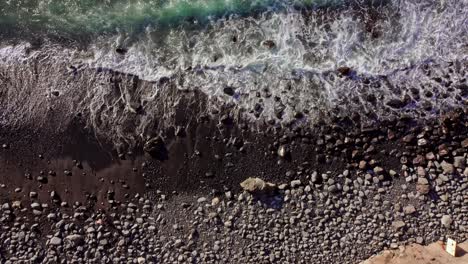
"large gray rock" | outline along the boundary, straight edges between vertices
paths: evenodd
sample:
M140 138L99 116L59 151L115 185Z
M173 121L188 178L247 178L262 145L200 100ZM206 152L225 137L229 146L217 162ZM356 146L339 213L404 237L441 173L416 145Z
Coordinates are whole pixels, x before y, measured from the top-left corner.
M243 182L239 184L244 190L250 193L255 194L272 194L276 191L277 187L275 184L267 182L259 178L254 178L250 177Z

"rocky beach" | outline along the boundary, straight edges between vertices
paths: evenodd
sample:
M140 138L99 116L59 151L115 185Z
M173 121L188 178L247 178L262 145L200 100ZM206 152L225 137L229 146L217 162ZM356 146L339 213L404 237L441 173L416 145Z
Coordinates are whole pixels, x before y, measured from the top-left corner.
M48 12L38 9L40 23L34 28L29 20L15 24L15 15L0 17L0 22L9 22L9 30L0 31L0 118L0 263L360 263L381 252L403 251L443 242L450 238L462 243L468 240L468 104L466 26L461 18L468 10L463 3L433 4L397 3L364 3L325 8L321 5L268 9L266 1L251 14L239 3L230 7L228 14L243 13L238 17L224 17L205 26L172 25L171 30L149 29L178 19L191 23L201 16L221 16L220 8L196 4L188 10L183 4L155 9L131 18L130 28L156 17L160 24L147 26L147 37L120 32L115 39L110 27L126 30L121 24L123 20L113 13L106 25L91 20L86 27L80 15L70 12L59 21ZM77 35L78 25L84 27L82 34L97 38L96 43ZM14 28L28 27L27 36L15 35ZM0 4L0 10L17 10L10 6ZM172 17L173 8L182 8L178 16ZM414 21L406 15L415 13ZM460 258L466 254L460 247Z

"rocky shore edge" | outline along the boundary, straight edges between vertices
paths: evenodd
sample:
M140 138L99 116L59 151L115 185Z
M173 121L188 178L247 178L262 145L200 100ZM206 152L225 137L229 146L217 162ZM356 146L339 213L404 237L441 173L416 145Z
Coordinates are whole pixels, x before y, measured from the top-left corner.
M461 108L433 119L418 120L402 115L367 126L349 117L336 118L331 124L319 123L313 128L269 126L259 132L253 132L244 125L232 122L221 114L215 120L203 119L180 136L155 138L148 141L142 152L109 159L120 166L110 172L86 160L72 160L77 148L71 146L71 152L65 152L66 144L48 145L43 141L38 144L67 153L69 170L53 170L56 157L38 153L34 147L28 158L18 158L34 137L18 136L21 140L15 141L12 135L2 130L2 160L1 205L0 259L7 264L31 261L35 263L95 262L108 263L256 263L357 263L384 249L394 249L409 243L427 244L450 237L460 242L467 240L468 212L468 178L467 157L468 141L466 109ZM20 164L23 170L29 167L30 172L23 175L24 182L15 185L16 175L9 169ZM81 180L95 177L94 189L84 191L80 188ZM61 186L78 189L71 198ZM38 161L35 167L27 163L33 159ZM90 147L84 147L84 153L89 153ZM124 179L135 178L131 184Z

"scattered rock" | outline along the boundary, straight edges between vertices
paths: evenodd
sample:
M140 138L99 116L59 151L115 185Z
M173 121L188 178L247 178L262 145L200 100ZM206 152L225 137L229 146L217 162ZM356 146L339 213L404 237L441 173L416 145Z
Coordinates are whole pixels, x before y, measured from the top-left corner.
M447 174L453 174L454 170L454 166L451 164L445 161L441 161L443 162L440 164L444 173Z
M73 235L69 235L65 237L65 241L69 241L75 246L79 246L83 244L84 244L85 241L83 236L82 235L74 234Z
M405 227L406 226L405 222L404 222L400 220L396 221L395 220L392 224L392 227L397 231L398 231Z
M296 188L302 185L302 182L299 180L292 180L290 184L291 188Z
M404 211L405 215L411 215L415 213L416 211L415 207L413 205L409 205L403 208L403 213Z
M61 239L58 237L52 237L49 242L50 245L56 246L60 246L62 243L62 239Z
M262 42L262 45L270 49L274 48L276 45L274 41L272 40L266 40Z
M168 155L168 152L165 146L163 139L161 137L157 137L149 140L145 143L143 148L145 152L149 154L153 157L159 160L166 160Z
M290 154L289 150L286 145L281 145L278 149L277 153L279 157L283 158L287 158Z
M275 184L267 182L259 178L248 178L239 185L246 191L253 194L272 194L276 191L277 187Z
M461 156L456 156L458 157L454 157L454 161L453 165L455 168L459 168L464 169L466 165L466 160L465 158Z
M344 66L337 68L337 72L341 75L343 76L347 76L351 74L351 68Z
M235 91L233 87L227 86L228 87L224 87L223 92L228 95L231 96L233 96L235 93Z
M441 223L444 227L448 228L450 227L452 223L452 219L451 216L447 215L443 215L441 219Z

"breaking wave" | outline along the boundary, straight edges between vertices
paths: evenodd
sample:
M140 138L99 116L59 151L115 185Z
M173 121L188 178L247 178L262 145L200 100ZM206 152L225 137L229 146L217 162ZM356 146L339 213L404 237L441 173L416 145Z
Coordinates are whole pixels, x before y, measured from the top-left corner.
M466 1L395 0L391 1L327 1L272 1L210 0L189 2L185 1L103 1L98 4L93 1L32 1L37 4L18 13L11 1L0 4L1 10L9 10L1 18L3 35L10 35L0 51L0 102L5 106L0 112L0 124L5 125L43 124L50 122L52 109L60 109L61 120L56 127L64 126L79 112L94 131L114 141L131 145L150 134L155 129L174 124L170 109L178 103L180 98L168 98L170 86L178 91L201 92L207 99L205 113L224 105L230 105L252 122L272 120L278 123L294 122L308 124L332 111L346 115L353 110L371 119L397 113L410 113L419 117L437 114L445 109L466 104L467 28L468 6ZM27 28L28 38L21 39L23 33L5 31L4 23L13 28ZM46 41L29 40L29 36L49 37ZM57 35L67 39L66 45L57 40ZM71 43L81 43L85 35L86 46ZM164 107L161 111L161 100L166 100ZM35 16L26 17L33 9ZM18 7L28 1L18 1Z

